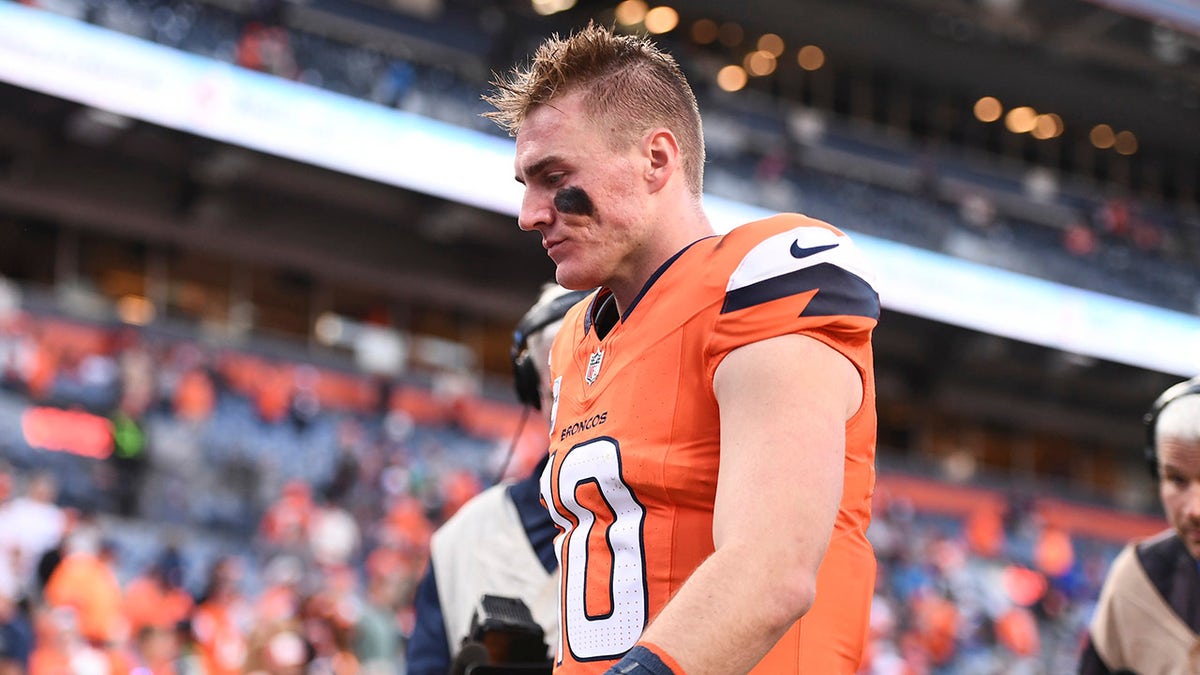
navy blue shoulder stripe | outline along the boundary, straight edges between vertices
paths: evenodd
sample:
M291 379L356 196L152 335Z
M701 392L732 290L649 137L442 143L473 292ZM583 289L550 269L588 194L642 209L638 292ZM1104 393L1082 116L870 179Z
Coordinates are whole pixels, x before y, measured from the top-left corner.
M839 266L829 263L821 263L770 278L727 292L721 313L725 314L816 289L817 293L799 316L831 316L846 315L867 317L878 320L880 313L879 295L867 281Z

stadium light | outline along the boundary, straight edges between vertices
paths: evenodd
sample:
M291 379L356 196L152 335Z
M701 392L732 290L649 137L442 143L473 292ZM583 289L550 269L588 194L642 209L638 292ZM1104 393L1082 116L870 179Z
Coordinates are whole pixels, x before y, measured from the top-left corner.
M758 50L748 53L743 61L743 65L747 73L752 76L760 77L769 75L775 71L777 67L777 60L770 52L763 50Z
M1089 138L1094 147L1101 149L1105 149L1112 148L1115 143L1115 134L1112 128L1106 124L1098 124L1092 128Z
M118 317L123 323L140 326L145 326L154 322L156 315L156 309L152 301L142 296L129 294L121 297L116 302L115 309Z
M813 45L806 45L798 50L797 60L800 67L807 71L815 71L821 68L825 62L825 55L823 51L820 47Z
M575 6L577 0L531 0L533 9L540 15L546 16L568 10Z
M667 6L660 6L649 10L646 14L644 21L647 32L654 34L663 34L672 31L678 26L679 20L678 12L674 8Z
M694 42L704 45L711 44L717 40L719 28L716 22L711 19L704 18L696 21L692 24L691 31L691 37Z
M1005 117L1005 124L1007 129L1014 133L1026 133L1030 132L1034 129L1036 124L1037 112L1032 108L1028 106L1020 106L1009 111Z
M648 12L648 5L642 0L625 0L616 6L615 11L615 18L618 23L624 26L632 26L640 24L644 21Z
M1138 147L1138 142L1136 137L1131 131L1125 130L1116 134L1114 141L1115 148L1118 153L1126 156L1136 154Z
M1001 103L997 98L990 96L984 96L976 101L973 109L975 117L981 122L990 123L997 121L1001 118L1003 111L1003 107Z
M1036 115L1034 129L1030 132L1034 137L1040 140L1052 139L1061 135L1064 129L1061 118L1056 114L1050 113Z
M773 33L766 33L759 38L757 42L757 46L759 50L768 52L776 59L783 55L786 49L785 43L782 37Z
M748 76L745 70L739 65L727 65L718 72L717 81L718 86L723 90L729 92L739 91L746 86L748 80Z

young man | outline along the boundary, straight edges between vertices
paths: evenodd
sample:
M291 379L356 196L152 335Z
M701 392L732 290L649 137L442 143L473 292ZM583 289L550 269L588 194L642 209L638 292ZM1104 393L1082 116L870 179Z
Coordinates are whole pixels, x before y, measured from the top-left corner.
M1153 538L1128 544L1111 564L1090 627L1078 671L1082 675L1105 675L1123 673L1200 673L1200 523L1200 376L1167 389L1157 400L1146 417L1148 434L1146 456L1159 485L1160 497L1171 528Z
M557 629L556 568L552 542L556 529L539 499L539 478L546 463L542 460L525 480L493 486L470 500L432 536L430 564L415 594L416 622L407 646L407 674L412 675L438 675L464 671L474 654L461 655L475 608L484 594L520 599L530 608L534 620L548 633L548 643ZM567 310L587 294L548 284L538 299L517 325L511 352L517 396L526 405L547 415L550 409L548 358L551 345Z
M875 408L870 336L880 311L870 272L852 241L833 227L798 214L779 215L716 237L701 204L704 149L699 112L692 90L673 59L646 40L592 25L565 39L554 37L541 44L528 68L516 68L487 99L497 109L488 115L516 136L515 178L526 186L518 225L540 234L560 284L572 289L601 288L567 315L552 352L551 460L542 478L542 496L562 534L555 540L560 564L560 623L556 664L563 673L744 673L854 673L861 662L876 564L866 537L874 479Z

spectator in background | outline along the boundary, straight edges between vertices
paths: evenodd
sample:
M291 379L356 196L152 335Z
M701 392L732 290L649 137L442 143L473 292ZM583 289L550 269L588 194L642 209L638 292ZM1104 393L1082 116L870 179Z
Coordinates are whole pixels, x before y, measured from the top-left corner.
M174 641L177 652L177 657L172 664L175 675L208 675L204 665L203 649L194 631L191 619L178 623L174 630L175 637Z
M349 675L358 671L359 664L354 652L353 631L356 619L357 604L353 600L356 583L355 575L349 568L323 569L319 587L303 601L300 610L302 637L309 648L307 672L328 673L335 675Z
M16 551L15 570L22 594L27 595L34 591L36 571L42 556L59 545L67 530L68 520L66 514L56 503L58 492L58 482L54 475L48 472L38 472L29 476L23 494L0 506L0 551L7 550Z
M40 610L35 617L35 648L30 657L29 675L57 675L81 673L100 673L113 672L113 663L103 650L93 645L80 634L76 612L69 607L57 607Z
M192 597L182 586L181 570L170 563L172 559L169 552L163 554L149 569L129 582L124 589L123 606L131 635L141 638L144 628L156 628L171 631L181 622L188 618L194 605Z
M157 394L154 372L156 367L154 357L137 332L128 328L120 331L114 338L114 350L117 355L120 395L118 409L135 419L140 419L149 411L156 400Z
M368 565L365 594L354 629L354 652L364 675L393 675L405 671L396 616L397 603L396 588L391 571L385 572L372 565Z
M1131 214L1132 210L1131 200L1124 197L1112 197L1105 200L1098 208L1095 216L1104 232L1119 238L1124 238L1130 234L1132 218Z
M279 554L270 559L263 572L265 584L255 601L253 627L248 639L248 654L245 670L249 672L283 673L302 668L308 657L307 648L301 636L300 611L303 600L302 587L305 575L304 563L298 557L288 554Z
M95 648L105 650L122 643L130 636L122 605L122 593L116 573L116 550L113 542L100 538L99 532L86 528L74 531L68 540L66 555L50 576L44 590L44 600L49 607L72 609L76 616L79 634Z
M316 507L310 518L307 536L310 556L315 563L324 568L340 568L355 561L362 548L362 535L358 524L348 510L333 501L326 501Z
M147 436L143 429L142 420L119 406L111 415L113 442L113 452L109 459L115 473L114 482L115 499L117 512L124 517L135 517L140 515L140 497L147 464Z
M265 364L261 367L260 378L256 383L256 390L254 394L255 404L260 419L267 424L277 424L287 418L291 410L294 381L291 367L283 364Z
M1147 413L1148 436L1147 459L1157 479L1160 497L1171 529L1145 541L1129 543L1111 564L1091 623L1078 671L1082 675L1103 675L1119 673L1200 674L1200 520L1200 376L1167 389Z
M14 469L6 462L0 459L0 508L2 508L13 498L14 478Z
M225 557L218 560L210 570L207 586L193 615L192 628L195 638L195 646L203 672L209 675L240 675L247 660L248 652L247 627L250 617L250 608L240 589L242 574L239 559L232 557Z
M1068 223L1064 228L1062 238L1064 248L1070 253L1078 257L1088 257L1094 255L1099 247L1099 241L1096 234L1087 222L1081 219L1076 219Z
M539 498L539 480L546 463L544 459L520 482L493 486L469 501L432 536L429 566L418 588L415 601L416 623L406 650L409 675L445 674L458 656L471 627L472 613L484 593L523 600L544 631L552 636L557 625L556 566L552 546L555 527ZM548 369L549 350L566 311L586 295L550 284L517 325L512 352L515 384L519 400L549 417L554 404Z
M34 644L34 636L32 626L18 601L15 583L5 583L0 580L0 675L20 675L27 671L30 657Z
M19 379L23 382L25 390L30 399L37 402L45 402L51 394L59 372L62 356L58 350L50 345L44 336L41 328L35 328L27 334L17 350L17 367L19 374Z
M467 469L451 469L441 477L438 493L441 497L440 519L444 522L448 520L467 502L481 492L483 487L475 472Z
M206 370L200 367L196 367L185 371L180 377L174 395L175 416L180 419L192 424L198 425L208 420L212 413L215 403L216 394L212 381Z
M129 675L176 675L175 664L180 654L177 634L173 627L164 627L160 625L146 625L136 631L129 659L133 667ZM110 675L125 675L114 672Z
M379 534L381 541L386 542L389 547L394 547L397 553L408 560L423 559L427 552L427 547L434 528L425 514L421 502L412 496L403 495L393 498L379 527Z
M270 505L260 521L259 528L261 534L272 550L299 554L305 551L307 547L309 524L318 509L312 498L312 487L302 480L294 479L286 483L278 500Z
M19 574L21 554L18 548L11 539L0 535L0 599L6 598L15 603L21 599L23 589ZM13 477L13 473L8 465L0 461L0 514L5 513L7 503L10 497Z

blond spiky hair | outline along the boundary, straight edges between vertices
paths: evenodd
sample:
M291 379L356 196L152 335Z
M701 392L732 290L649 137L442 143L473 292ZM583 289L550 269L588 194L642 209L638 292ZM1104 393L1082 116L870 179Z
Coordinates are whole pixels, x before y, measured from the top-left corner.
M591 23L565 39L554 34L539 46L527 67L515 66L507 76L497 76L492 83L494 90L482 99L496 109L484 114L514 137L533 108L567 95L583 92L585 109L591 118L613 120L611 127L624 130L613 139L614 143L633 143L647 130L661 126L669 129L678 137L689 187L695 195L701 194L705 153L700 115L694 94L675 59L644 37L618 34L607 28Z

